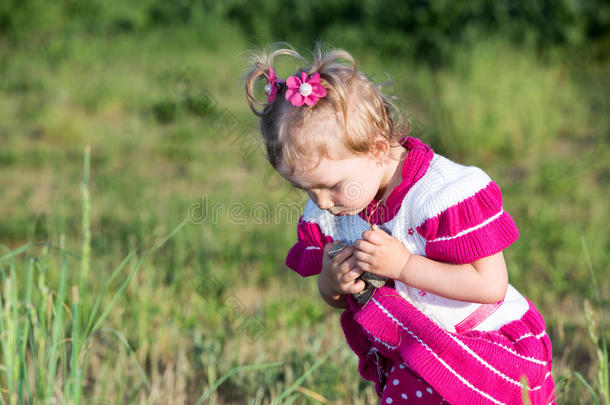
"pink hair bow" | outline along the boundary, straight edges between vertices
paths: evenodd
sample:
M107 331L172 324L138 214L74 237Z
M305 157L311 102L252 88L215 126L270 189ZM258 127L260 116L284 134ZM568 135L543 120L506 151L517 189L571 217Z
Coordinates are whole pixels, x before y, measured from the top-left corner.
M301 72L301 79L296 76L291 76L286 79L286 84L288 88L286 92L286 99L290 101L295 106L300 106L304 104L311 106L315 105L319 98L325 97L327 94L327 90L320 84L320 74L317 72L310 76L309 79L305 72Z
M278 91L278 85L283 81L277 77L272 67L269 68L269 73L266 77L267 84L265 85L264 92L268 95L267 103L270 104L274 101Z

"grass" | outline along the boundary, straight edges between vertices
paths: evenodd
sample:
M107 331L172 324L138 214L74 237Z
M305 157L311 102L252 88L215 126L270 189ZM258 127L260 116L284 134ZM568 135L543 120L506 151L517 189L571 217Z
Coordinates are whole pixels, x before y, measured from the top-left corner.
M596 405L602 404L610 404L610 393L609 364L608 349L605 331L605 323L603 317L603 311L601 307L601 299L595 274L592 267L587 245L583 239L583 247L590 272L593 295L596 303L596 310L594 310L589 300L584 300L584 311L589 337L595 348L595 352L597 364L597 389L592 386L578 371L573 373L578 379L587 389L591 394L593 400Z
M282 201L304 202L304 196L295 194L269 169L256 142L256 124L245 103L240 76L248 43L234 27L218 22L207 28L184 27L109 36L51 36L46 43L6 49L10 57L0 65L0 135L4 143L0 153L0 211L4 213L0 226L2 281L0 386L4 403L189 403L244 404L298 403L367 404L375 402L373 386L358 377L356 359L343 340L337 313L319 300L315 280L302 279L283 267L283 257L295 239L296 218L258 223L250 211L262 202L273 211ZM607 232L609 177L608 65L542 61L526 49L517 50L494 38L469 49L456 49L456 65L433 72L401 58L383 59L370 49L351 49L366 71L381 82L386 72L394 77L393 89L414 124L414 134L457 161L481 166L502 186L506 207L520 227L521 239L505 252L512 284L530 298L544 314L554 348L554 373L561 405L607 399L607 331L609 241ZM187 221L189 208L203 199L217 208L217 220ZM223 37L223 47L213 46L209 33ZM83 162L83 151L89 144L92 155ZM584 299L591 301L591 310L583 311ZM592 291L592 275L599 281Z
M100 304L110 284L124 269L125 264L134 256L135 250L123 260L106 281L98 295L87 290L91 246L89 217L90 201L88 185L89 175L90 152L87 148L85 152L83 181L81 185L82 201L82 246L80 258L80 272L77 284L72 284L70 297L67 290L68 257L65 248L60 247L61 261L57 291L46 284L46 274L52 270L49 259L49 244L44 244L40 259L31 255L36 243L30 243L14 250L0 258L0 269L4 288L0 328L6 391L10 394L6 400L2 397L3 403L55 403L54 399L63 403L77 404L82 402L81 398L90 346L96 334L127 285L140 268L145 257L159 248L185 224L181 224L168 235L142 254L138 261L128 273L104 307ZM22 269L24 278L18 277L15 258L24 253L26 257ZM38 284L34 283L34 271L38 271Z

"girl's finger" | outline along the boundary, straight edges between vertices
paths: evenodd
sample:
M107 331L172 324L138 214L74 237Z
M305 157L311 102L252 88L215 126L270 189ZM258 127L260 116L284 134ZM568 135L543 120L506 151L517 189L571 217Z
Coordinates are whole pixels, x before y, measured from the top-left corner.
M372 227L373 232L374 232L379 235L386 240L389 236L391 239L391 235L386 232L385 230L374 224Z
M351 256L341 264L339 268L339 273L343 275L356 268L356 259L352 256Z
M323 253L325 257L327 255L329 250L334 246L336 242L329 242L325 244L323 248Z
M385 241L385 237L377 231L371 230L366 230L368 231L364 231L362 235L362 239L366 241L375 245L380 245Z
M363 271L369 271L372 269L372 265L368 263L362 262L358 262L357 264L357 268Z
M351 257L354 251L354 246L348 246L339 252L333 259L335 263L341 263L343 262L350 257Z
M373 254L377 246L368 241L361 239L360 239L355 242L354 246L357 251L361 251L369 254Z
M351 294L359 293L360 292L365 288L365 283L361 280L359 280L354 283L346 287L346 293Z
M358 250L354 252L354 257L358 263L372 263L372 255L359 250Z
M364 271L355 267L354 269L344 274L341 278L342 281L347 284L354 282L363 272Z

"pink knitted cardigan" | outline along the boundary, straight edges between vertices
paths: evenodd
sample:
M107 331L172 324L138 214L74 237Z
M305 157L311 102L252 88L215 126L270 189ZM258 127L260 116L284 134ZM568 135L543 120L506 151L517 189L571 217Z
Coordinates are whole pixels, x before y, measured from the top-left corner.
M444 328L399 294L392 284L377 290L372 299L362 307L349 297L349 306L341 315L341 323L348 343L359 358L359 371L364 378L375 382L377 391L381 396L384 386L384 367L396 363L405 364L452 404L513 404L522 402L522 380L527 382L527 393L533 405L554 403L554 386L551 374L552 354L550 341L546 333L543 319L531 302L527 301L525 312L496 330L475 330L476 323L456 333ZM445 160L416 138L405 138L402 143L409 151L403 166L402 183L394 189L383 208L374 213L371 222L383 225L393 225L393 232L411 251L438 260L457 263L467 263L503 250L517 239L518 232L511 217L503 210L500 190L495 183L482 176L481 172L468 168L457 174L455 185L441 183L450 175L444 174L438 178L430 170L441 171ZM342 230L360 224L331 222L339 219L319 216L302 217L297 228L298 240L287 256L286 265L305 277L321 272L322 247L335 239L348 239L360 231ZM421 209L409 212L409 219L402 218L409 198L416 198L415 190L425 190L435 187L443 193L435 192L426 197ZM365 218L376 203L374 200L360 217ZM434 170L429 167L436 156ZM489 311L481 311L486 314L494 311L497 305ZM467 175L471 181L461 181Z

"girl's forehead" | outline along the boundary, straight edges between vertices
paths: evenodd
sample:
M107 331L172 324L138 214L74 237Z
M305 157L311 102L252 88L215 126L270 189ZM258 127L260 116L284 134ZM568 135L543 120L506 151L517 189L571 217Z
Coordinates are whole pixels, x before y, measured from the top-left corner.
M317 177L321 177L328 173L329 170L336 170L341 167L340 161L332 159L328 157L321 157L317 159L310 159L302 160L296 163L295 168L294 174L301 176Z
M361 157L357 156L353 156L337 159L326 157L321 157L317 159L303 159L296 162L294 171L291 171L287 165L283 164L278 167L278 171L281 175L292 183L306 188L321 185L328 185L327 183L336 181L345 176L351 174L364 164Z
M317 177L320 167L325 168L332 164L327 157L308 157L306 158L302 158L295 162L294 166L294 170L291 170L289 166L283 161L278 167L278 171L284 178L298 178Z

